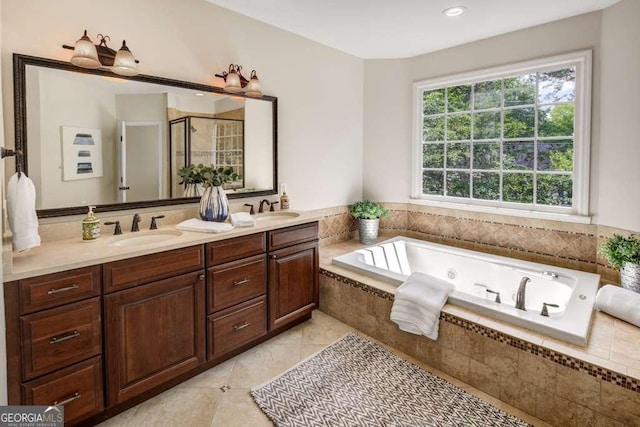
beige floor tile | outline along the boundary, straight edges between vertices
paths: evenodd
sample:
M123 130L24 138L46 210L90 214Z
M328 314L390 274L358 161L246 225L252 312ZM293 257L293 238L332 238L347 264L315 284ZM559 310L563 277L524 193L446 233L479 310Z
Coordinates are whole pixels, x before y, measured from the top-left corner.
M353 328L341 322L336 320L321 312L316 310L311 321L306 322L303 326L302 331L302 344L320 344L327 345L333 343L348 333L354 331Z
M196 388L173 388L140 404L136 412L128 421L127 426L167 426L171 425L196 426L205 426L210 424L216 411L216 407L224 392L218 389Z
M231 389L225 392L216 411L215 415L210 424L211 427L251 427L272 426L272 424L255 403L251 397L249 389ZM193 425L190 427L197 427Z
M134 418L135 414L137 411L139 406L136 406L126 411L119 414L114 417L107 420L98 425L101 427L119 427L126 426L131 419Z
M326 345L316 344L303 344L301 347L301 360L303 360L319 352L327 347Z
M297 344L267 344L265 343L238 356L228 381L228 385L233 388L250 388L263 383L292 367L301 360L301 346Z
M176 386L178 388L212 388L216 389L228 384L228 381L237 359L234 358L212 368Z

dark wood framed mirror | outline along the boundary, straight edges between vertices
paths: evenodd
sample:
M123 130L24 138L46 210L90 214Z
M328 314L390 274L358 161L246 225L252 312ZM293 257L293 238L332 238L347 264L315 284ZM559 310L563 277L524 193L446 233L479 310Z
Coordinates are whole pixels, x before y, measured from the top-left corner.
M16 157L16 170L22 170L33 180L36 187L38 216L42 218L86 213L87 205L95 205L98 212L193 203L198 201L199 197L185 197L176 184L180 179L175 173L191 159L208 165L241 167L241 181L226 190L229 199L277 194L277 98L272 96L253 98L240 94L229 94L217 87L147 75L123 77L102 69L92 70L79 68L67 62L18 54L13 54L14 78L15 147L24 154ZM180 122L181 117L188 126L181 130L185 136L183 146L171 139L171 123Z

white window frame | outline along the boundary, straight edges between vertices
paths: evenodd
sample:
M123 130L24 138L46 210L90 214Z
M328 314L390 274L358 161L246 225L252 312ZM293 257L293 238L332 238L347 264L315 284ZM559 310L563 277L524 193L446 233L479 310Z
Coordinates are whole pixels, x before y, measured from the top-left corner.
M590 147L592 50L581 51L453 75L414 82L413 87L413 102L414 106L413 123L412 176L411 203L459 209L538 218L553 219L573 222L590 223L589 211L589 185ZM484 201L468 198L422 194L423 118L423 92L458 85L474 83L536 72L548 71L571 66L576 66L575 97L574 159L572 207L543 206L496 201Z

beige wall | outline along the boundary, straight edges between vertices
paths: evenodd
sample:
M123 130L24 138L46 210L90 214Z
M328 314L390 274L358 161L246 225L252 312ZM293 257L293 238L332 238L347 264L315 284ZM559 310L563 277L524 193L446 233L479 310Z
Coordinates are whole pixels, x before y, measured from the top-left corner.
M598 167L600 107L600 35L601 11L555 22L404 60L365 60L364 154L364 194L376 200L389 201L405 201L410 197L412 106L412 82L574 51L593 48L592 138L591 197L591 212L596 212L598 204Z
M2 0L2 61L5 76L11 76L11 56L13 52L64 60L70 59L71 52L60 47L64 43L70 44L77 40L86 27L93 39L99 31L112 36L111 45L116 49L124 37L139 61L142 73L207 84L213 84L213 74L228 69L229 63L240 63L247 70L256 69L266 94L277 96L279 104L278 154L280 181L287 183L293 209L311 209L348 203L362 195L362 83L363 61L357 58L199 0L115 0L108 2L69 0ZM4 78L3 85L7 141L13 141L13 123L12 78Z
M597 213L598 223L640 232L640 49L637 44L640 39L640 0L624 0L604 10L602 24L602 80L601 127L599 161L599 176L600 198Z

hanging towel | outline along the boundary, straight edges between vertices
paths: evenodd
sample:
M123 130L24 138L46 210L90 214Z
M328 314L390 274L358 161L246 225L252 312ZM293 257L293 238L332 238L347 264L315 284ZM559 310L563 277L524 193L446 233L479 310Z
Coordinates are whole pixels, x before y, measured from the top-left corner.
M199 219L193 218L182 222L176 225L176 228L180 230L189 231L212 233L222 233L233 229L233 225L229 223L222 222L203 221Z
M398 324L400 329L407 332L424 335L433 340L437 339L440 312L454 288L452 284L432 276L418 272L413 272L406 281L397 288L390 316L391 320Z
M639 327L640 327L640 294L614 285L604 285L598 292L596 296L596 308L601 311Z
M16 173L10 179L7 186L7 213L9 226L13 234L13 247L19 252L26 251L34 247L40 246L41 241L38 231L38 220L35 207L36 205L36 198L35 187L32 181L23 173Z
M252 227L256 225L256 221L249 213L245 212L234 213L230 214L230 220L234 227Z

